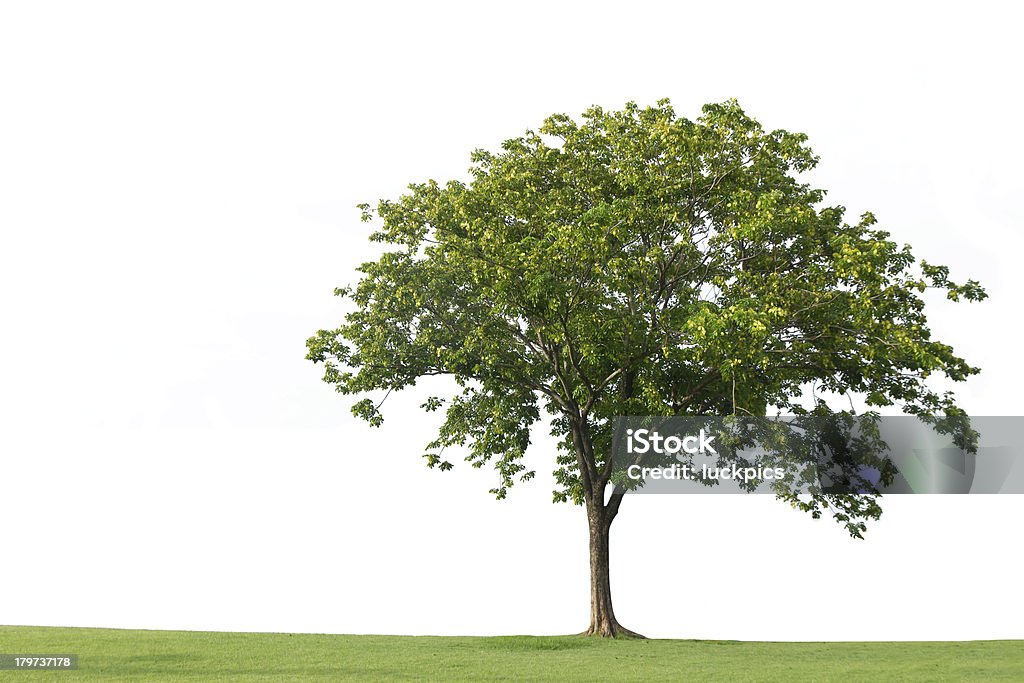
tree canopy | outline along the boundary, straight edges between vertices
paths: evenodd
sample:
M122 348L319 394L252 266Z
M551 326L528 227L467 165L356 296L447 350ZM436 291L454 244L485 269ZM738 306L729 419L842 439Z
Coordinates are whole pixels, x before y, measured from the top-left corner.
M651 108L629 103L620 112L589 108L580 124L564 114L550 116L539 129L506 141L499 152L473 151L470 181L413 183L399 199L380 201L375 212L383 222L370 238L391 247L376 261L363 264L358 285L337 290L357 307L338 328L319 332L309 343L309 358L326 366L325 379L346 394L404 389L426 375L448 375L459 383L453 396L431 398L422 407L446 410L446 420L426 456L429 466L452 467L441 451L448 446L466 446L473 465L493 462L501 479L493 493L502 498L514 481L532 477L521 462L542 409L551 414L564 450L558 460L556 499L583 503L587 488L601 481L614 415L803 413L805 388L812 383L825 392L863 394L869 406L899 405L906 412L925 415L958 412L952 395L931 390L925 380L934 373L959 381L978 371L930 335L921 294L929 287L944 289L950 299L980 300L985 294L977 282L953 283L946 267L917 261L909 246L897 245L869 212L847 223L843 206L823 206L824 193L799 179L818 162L802 134L764 129L733 101L707 105L696 121L677 116L666 99ZM380 425L379 405L368 397L354 405L355 414ZM375 219L371 206L362 205L364 221Z

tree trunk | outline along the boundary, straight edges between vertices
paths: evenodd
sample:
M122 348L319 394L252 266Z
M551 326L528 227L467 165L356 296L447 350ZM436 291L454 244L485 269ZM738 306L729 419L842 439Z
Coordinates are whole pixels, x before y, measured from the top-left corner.
M642 638L645 637L621 626L616 620L612 604L609 568L609 533L611 522L614 518L601 503L588 506L590 571L591 575L591 608L590 627L582 634L603 637L621 637Z

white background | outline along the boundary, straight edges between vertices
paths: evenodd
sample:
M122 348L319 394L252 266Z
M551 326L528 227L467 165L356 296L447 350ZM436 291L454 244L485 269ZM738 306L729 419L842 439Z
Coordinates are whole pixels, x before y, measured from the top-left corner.
M961 388L962 405L975 414L1022 414L1020 344L1022 158L1019 26L1010 3L901 5L755 4L538 3L476 4L147 3L7 3L0 10L0 591L0 624L419 634L569 633L585 628L588 602L585 520L581 509L550 503L551 443L540 437L529 457L540 476L499 504L487 494L495 475L461 466L449 474L425 469L419 456L436 420L419 414L417 394L390 399L382 431L356 421L304 356L307 336L341 319L332 288L353 281L355 265L372 255L355 203L397 196L408 182L465 176L471 148L495 146L553 113L671 97L679 114L695 118L702 103L733 97L765 125L806 132L823 162L811 178L854 216L870 208L897 240L989 287L988 302L932 308L935 333L986 371ZM613 582L620 621L650 636L781 640L1024 638L1020 537L1024 497L893 497L863 543L766 497L648 497L628 499L613 531Z

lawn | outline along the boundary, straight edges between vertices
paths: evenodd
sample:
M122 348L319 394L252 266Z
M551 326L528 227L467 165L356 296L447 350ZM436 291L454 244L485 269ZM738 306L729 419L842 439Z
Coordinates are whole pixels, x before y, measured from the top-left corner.
M1024 641L983 641L927 643L792 643L662 640L604 641L582 637L424 637L158 631L0 626L0 654L79 654L79 670L68 672L0 671L0 680L37 681L64 680L111 681L325 681L329 680L530 681L845 681L1024 681Z

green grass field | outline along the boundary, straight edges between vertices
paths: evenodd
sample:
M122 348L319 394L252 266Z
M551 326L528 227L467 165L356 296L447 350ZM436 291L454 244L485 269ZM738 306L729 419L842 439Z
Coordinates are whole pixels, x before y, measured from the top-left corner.
M0 627L0 654L79 654L79 670L70 672L1 671L1 680L38 681L61 680L114 681L376 681L399 680L467 681L677 681L1024 681L1024 641L982 641L955 643L787 643L657 640L605 641L580 637L417 637L155 631L29 627Z

